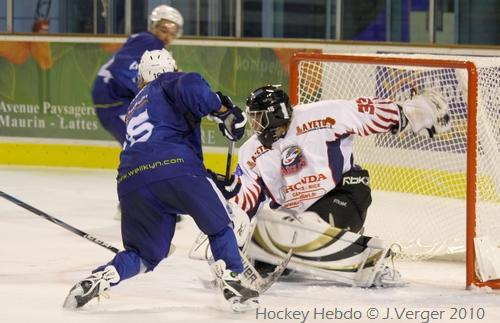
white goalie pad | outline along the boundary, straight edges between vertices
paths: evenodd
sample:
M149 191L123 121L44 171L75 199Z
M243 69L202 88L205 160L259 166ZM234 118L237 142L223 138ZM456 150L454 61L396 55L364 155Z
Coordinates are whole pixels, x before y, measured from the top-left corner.
M487 235L482 237L477 237L474 239L474 243L476 255L476 272L480 279L480 280L484 282L490 280L500 279L500 246L496 246L489 238Z
M291 269L353 286L364 287L372 287L377 276L384 269L387 258L389 247L387 243L380 239L361 235L345 230L333 227L324 221L314 212L306 212L298 215L275 211L266 207L259 211L257 225L248 252L249 257L270 263L276 264L292 249L293 255L287 267Z
M254 223L252 224L247 214L237 205L231 202L227 202L232 211L233 215L233 228L239 249L245 254L253 231L253 227ZM212 260L212 255L209 244L208 237L202 232L200 232L197 237L188 255L190 259L201 260Z

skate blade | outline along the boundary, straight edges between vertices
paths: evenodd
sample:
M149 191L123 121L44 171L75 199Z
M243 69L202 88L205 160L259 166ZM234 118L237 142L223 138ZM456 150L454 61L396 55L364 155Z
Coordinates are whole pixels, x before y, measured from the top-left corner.
M381 282L381 286L377 286L377 287L382 288L391 288L400 287L404 287L409 285L409 282L407 281L397 280L395 281L389 280L385 281L383 281Z
M257 309L260 305L257 298L254 298L248 299L243 302L241 302L239 297L235 297L229 300L231 307L232 311L238 313L242 313L250 311Z

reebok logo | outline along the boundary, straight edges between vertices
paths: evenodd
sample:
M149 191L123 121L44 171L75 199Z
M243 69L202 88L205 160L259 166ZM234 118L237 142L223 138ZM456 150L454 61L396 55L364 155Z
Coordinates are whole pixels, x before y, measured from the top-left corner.
M370 185L369 181L369 177L365 176L345 176L347 177L343 177L342 182L343 185L348 185L363 184L367 186L368 186Z
M345 207L347 206L347 202L343 201L340 200L335 198L334 200L333 198L333 203L336 204L341 205L339 206Z

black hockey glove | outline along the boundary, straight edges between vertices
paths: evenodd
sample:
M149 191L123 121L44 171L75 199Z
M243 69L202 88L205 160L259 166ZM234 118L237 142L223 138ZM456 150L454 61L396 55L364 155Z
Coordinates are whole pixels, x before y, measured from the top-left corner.
M241 183L233 173L230 179L226 179L225 176L216 173L209 169L206 170L221 192L223 194L224 198L228 200L237 195L241 187Z
M224 95L220 92L216 92L218 96L221 101L221 104L225 106L228 110L222 113L218 113L218 112L211 114L212 118L218 125L219 129L223 135L227 138L232 141L236 141L240 140L243 136L245 127L247 120L245 113L240 110L236 105L234 105L229 97Z

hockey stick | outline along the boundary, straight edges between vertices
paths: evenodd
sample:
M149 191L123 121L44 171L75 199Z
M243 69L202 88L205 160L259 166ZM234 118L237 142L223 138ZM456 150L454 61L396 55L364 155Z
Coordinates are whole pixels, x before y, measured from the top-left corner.
M280 277L286 268L292 256L292 249L288 253L276 267L275 270L263 278L255 268L244 252L240 248L239 252L243 263L244 269L243 276L246 281L251 285L261 294L268 290ZM229 141L226 168L225 178L229 181L231 177L231 173L232 157L234 153L235 141ZM255 221L251 227L251 232L248 237L247 243L244 245L248 246L254 229L255 229ZM209 246L207 245L205 252L205 257L207 257ZM190 252L192 255L193 249ZM194 248L196 245L196 241L195 243Z
M232 157L234 152L235 142L233 141L229 141L227 157L226 169L225 176L226 180L228 180L229 181L231 177L231 173Z
M283 258L276 262L276 267L273 272L264 277L257 271L250 260L240 248L239 250L240 256L243 264L244 270L242 274L242 280L245 280L246 282L260 293L263 293L269 289L279 278L287 267L292 255L291 249ZM208 236L201 232L200 232L187 256L191 259L200 260L205 260L213 263L213 258L208 240ZM203 285L215 287L216 285L215 280L207 281L202 279ZM249 241L245 244L248 245ZM247 249L244 246L243 249Z
M262 277L249 260L240 250L240 253L244 267L243 278L249 283L261 294L267 291L281 276L287 267L290 260L291 260L293 250L290 250L282 260L276 266L273 272L269 273L266 277Z
M46 219L90 241L115 253L119 253L119 249L116 248L107 243L96 238L56 218L30 205L25 203L10 195L0 190L0 196L17 205L33 213Z
M266 277L262 277L252 264L245 254L243 254L240 249L240 254L242 261L244 269L243 273L241 275L242 280L252 287L261 294L265 292L279 279L286 268L292 256L292 250L290 250L286 256L277 264L273 272L269 273ZM210 288L215 288L217 285L216 280L201 280L204 286Z

